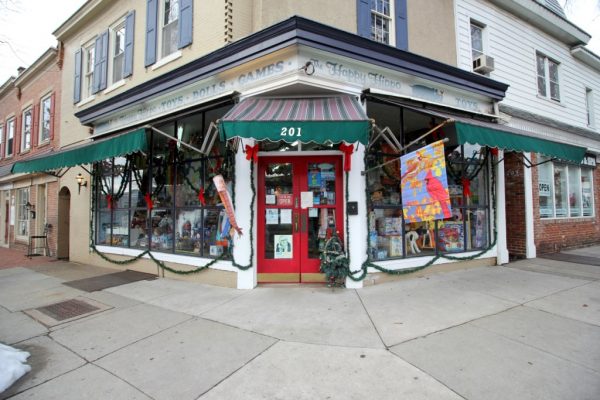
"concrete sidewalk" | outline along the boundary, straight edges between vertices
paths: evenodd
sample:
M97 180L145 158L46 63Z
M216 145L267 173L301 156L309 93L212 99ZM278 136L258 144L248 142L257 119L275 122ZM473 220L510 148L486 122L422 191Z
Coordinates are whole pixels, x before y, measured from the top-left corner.
M63 285L66 281L101 275L115 271L67 264L56 266L0 269L0 341L30 352L33 370L0 397L18 399L296 399L600 399L600 267L539 258L512 263L503 267L483 267L376 285L358 290L300 286L261 287L248 292L163 279L137 282L88 293ZM31 310L72 298L95 308L93 312L59 321L40 323L28 315L40 315ZM582 250L582 255L600 257L600 248Z

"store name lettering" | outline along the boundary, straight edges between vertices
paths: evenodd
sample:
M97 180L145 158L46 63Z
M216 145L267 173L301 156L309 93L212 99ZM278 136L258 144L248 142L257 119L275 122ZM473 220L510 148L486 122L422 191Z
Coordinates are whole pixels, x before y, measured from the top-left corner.
M260 80L275 74L283 72L284 66L284 61L280 61L257 69L244 74L241 74L238 79L238 83L242 85L255 81Z
M371 72L364 72L357 69L347 67L343 64L329 61L325 63L328 72L330 76L341 78L349 82L358 83L364 86L368 84L384 88L390 88L398 90L402 87L399 81L390 79L382 74ZM312 60L317 68L320 66L319 60Z

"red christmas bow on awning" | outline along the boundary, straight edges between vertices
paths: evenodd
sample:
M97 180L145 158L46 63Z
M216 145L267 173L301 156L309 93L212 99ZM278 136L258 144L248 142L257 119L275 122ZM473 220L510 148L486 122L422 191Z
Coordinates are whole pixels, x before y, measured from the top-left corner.
M344 154L344 171L347 172L351 170L351 156L354 150L354 145L352 144L348 145L342 142L339 146L339 150L343 152Z
M148 210L152 210L153 208L153 203L151 195L148 192L144 197Z
M497 147L493 147L495 148L490 148L490 152L492 156L497 157L498 157L499 151Z
M198 198L202 205L205 206L206 204L205 198L204 195L204 188L202 187L201 186L198 192Z
M465 197L470 198L471 194L470 185L470 181L468 178L464 177L461 180L461 181L463 188L463 193Z
M255 164L258 160L258 154L259 148L258 144L257 144L253 146L247 145L245 147L246 157L247 161L252 159Z

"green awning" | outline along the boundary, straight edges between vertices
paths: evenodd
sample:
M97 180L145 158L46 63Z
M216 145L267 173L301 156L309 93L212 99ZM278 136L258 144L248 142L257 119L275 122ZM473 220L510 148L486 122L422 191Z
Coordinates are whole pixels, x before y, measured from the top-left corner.
M350 96L340 96L328 98L280 99L264 98L251 98L243 100L229 111L221 120L219 124L220 135L223 140L239 137L260 140L295 142L338 143L344 141L348 143L359 142L367 145L370 126L369 119L356 99Z
M540 153L550 157L557 158L561 160L579 163L583 160L586 151L585 147L576 146L512 132L510 128L499 125L497 129L492 123L456 121L454 123L456 130L458 142L462 144L468 143L514 151Z
M16 162L12 168L12 173L32 173L53 170L80 165L88 164L110 158L121 156L139 151L147 151L148 147L146 132L143 127L134 131L108 138L99 140L72 148L62 150L23 161Z

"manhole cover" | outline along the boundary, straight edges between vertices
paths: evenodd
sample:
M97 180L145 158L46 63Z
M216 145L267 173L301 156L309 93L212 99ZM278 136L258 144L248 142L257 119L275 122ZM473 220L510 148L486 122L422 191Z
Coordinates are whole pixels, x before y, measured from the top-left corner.
M37 310L50 317L58 321L62 321L86 314L100 309L99 308L80 300L74 299L62 302L39 308Z
M45 325L51 327L102 312L111 308L110 306L91 299L79 297L79 298L64 301L46 306L24 311L28 315Z

